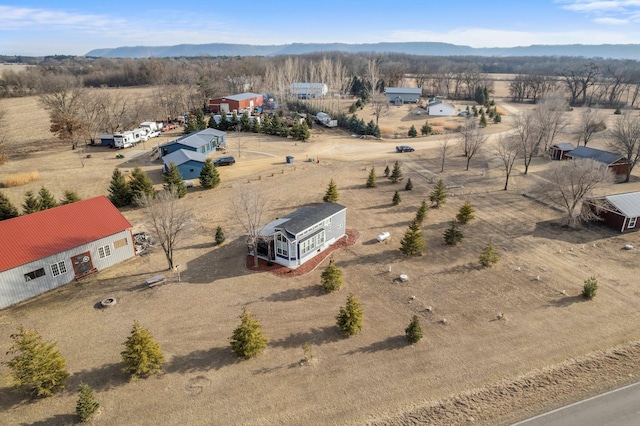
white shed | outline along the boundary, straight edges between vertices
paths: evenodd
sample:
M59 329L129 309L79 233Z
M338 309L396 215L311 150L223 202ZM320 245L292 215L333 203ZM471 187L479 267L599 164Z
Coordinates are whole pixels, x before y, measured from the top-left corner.
M455 107L453 104L447 103L437 100L438 101L428 103L427 110L428 115L435 116L451 116L455 115Z

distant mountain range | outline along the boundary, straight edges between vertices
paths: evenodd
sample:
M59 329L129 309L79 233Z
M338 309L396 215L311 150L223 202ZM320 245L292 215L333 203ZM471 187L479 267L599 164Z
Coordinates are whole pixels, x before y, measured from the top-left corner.
M130 58L165 57L220 56L263 56L292 55L323 52L372 53L401 53L415 55L442 56L492 56L503 57L526 56L570 56L575 57L640 60L640 44L614 44L592 45L575 44L569 45L538 45L504 48L480 48L435 42L402 42L400 43L350 44L342 43L298 43L282 45L259 45L212 43L208 44L185 44L170 46L143 46L94 49L85 55L89 57Z

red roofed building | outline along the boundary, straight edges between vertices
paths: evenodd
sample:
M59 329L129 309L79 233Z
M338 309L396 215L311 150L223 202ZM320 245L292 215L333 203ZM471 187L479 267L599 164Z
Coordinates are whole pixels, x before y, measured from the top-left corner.
M135 256L135 249L131 231L132 225L104 195L89 199L6 220L0 222L0 309L9 306L93 273Z

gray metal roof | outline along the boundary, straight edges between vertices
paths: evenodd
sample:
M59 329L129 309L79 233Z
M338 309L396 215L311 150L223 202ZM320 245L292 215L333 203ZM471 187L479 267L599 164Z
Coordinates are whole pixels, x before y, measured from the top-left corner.
M229 96L224 97L224 99L228 99L236 101L240 101L248 99L252 99L254 98L261 97L262 95L254 93L248 92L244 92L246 93L237 94Z
M563 151L571 151L575 149L576 147L571 143L559 143L552 145L552 148L555 147L560 150Z
M416 94L420 95L422 93L422 89L420 88L412 88L392 87L388 87L384 90L386 94L398 94L405 93Z
M279 219L288 219L287 221L282 223L277 228L283 229L293 235L297 234L325 219L337 213L346 209L346 207L336 203L322 203L303 207Z
M627 217L640 217L640 192L631 192L627 193L603 196L608 202L623 214Z
M581 146L574 149L566 154L568 157L577 158L591 159L608 165L613 163L621 159L625 159L625 157L619 154L583 146Z
M167 146L173 144L179 144L190 147L194 148L198 148L209 143L216 137L221 137L226 135L226 133L222 131L210 128L208 128L203 130L185 135L177 139L167 143L161 146Z
M201 153L183 149L179 149L179 150L167 155L162 158L165 165L169 167L172 162L177 166L192 160L204 163L206 160L206 155Z

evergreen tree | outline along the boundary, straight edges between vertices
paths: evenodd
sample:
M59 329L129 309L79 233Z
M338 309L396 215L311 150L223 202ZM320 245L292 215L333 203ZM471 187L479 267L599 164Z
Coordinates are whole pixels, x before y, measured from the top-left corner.
M198 130L198 126L197 119L194 115L189 115L186 120L184 126L184 133L187 134L192 133Z
M336 318L337 326L346 334L350 336L358 334L362 328L363 324L363 311L359 301L353 294L350 294L347 299L347 303L345 307L340 307L340 311Z
M26 191L24 195L25 197L23 204L22 203L23 214L30 214L36 212L40 210L38 201L31 190L28 191Z
M493 120L494 124L495 122L496 124L501 122L502 121L501 116L499 113L496 113L494 116Z
M425 136L427 136L431 134L432 132L432 128L428 122L428 120L421 128L421 134Z
M83 422L87 420L98 410L100 406L94 397L92 388L84 383L79 384L78 396L78 400L76 406L76 414L79 421Z
M169 191L173 188L180 199L187 195L187 189L177 166L172 162L171 162L168 170L164 173L163 178L165 182L163 186L165 190Z
M487 118L484 112L485 111L482 111L480 119L480 127L484 128L485 127L487 126Z
M223 244L226 239L225 235L221 226L219 226L216 228L215 239L215 243L216 245L220 245Z
M19 213L17 209L4 194L0 192L0 221L3 220L13 218L19 216Z
M452 221L449 227L445 230L444 235L445 244L449 245L454 246L458 243L463 239L463 233L459 230L458 225L455 221Z
M415 222L417 227L421 227L424 221L427 217L427 205L425 200L423 200L416 214L414 221Z
M459 211L456 216L457 221L462 224L466 224L475 218L474 213L474 209L471 204L467 201L460 207Z
M368 176L368 178L366 184L367 187L372 188L377 187L377 183L376 178L375 169L373 166Z
M38 207L41 211L49 209L57 206L57 202L49 190L42 186L38 193Z
M405 186L405 190L407 191L411 191L413 189L413 185L410 178L408 178L408 180Z
M339 198L339 194L338 193L336 184L335 184L333 179L331 179L328 188L324 197L323 196L323 201L326 202L337 202Z
M418 137L417 136L418 134L416 129L414 125L412 125L409 130L408 132L408 136L412 138Z
M129 182L131 193L132 201L136 204L138 199L144 195L151 198L151 199L155 199L155 190L153 186L153 182L151 180L143 170L136 166L132 171L131 175L131 179Z
M75 191L71 190L65 190L63 193L63 199L60 200L59 204L62 205L70 204L81 200L80 196Z
M396 183L402 180L402 174L401 167L398 161L395 161L393 169L389 178L390 179L392 183Z
M390 171L389 167L387 166L386 166L384 171L384 175L385 177L389 177Z
M491 243L484 247L480 255L479 260L480 264L484 267L490 267L497 263L501 259L497 251Z
M208 189L216 188L220 184L221 180L218 172L213 162L210 158L207 158L200 173L199 180L202 187Z
M392 199L392 204L395 205L399 205L401 201L401 197L398 191L395 191L394 195Z
M437 209L442 205L445 204L447 196L445 184L441 178L437 183L436 186L430 195L429 200L434 204Z
M202 109L198 109L196 112L196 129L197 131L206 129L207 125L204 114Z
M321 275L321 287L328 292L332 292L340 289L343 283L342 273L341 269L334 264L332 259L329 264L326 268Z
M594 276L590 276L584 283L582 294L582 296L588 299L592 299L595 298L597 291L598 285L597 280Z
M55 342L44 342L35 329L25 329L20 325L17 333L10 335L13 343L7 354L14 357L6 363L12 373L8 376L10 386L17 388L23 388L29 391L33 396L44 397L52 395L56 391L63 389L69 374L66 370L66 361L57 349Z
M154 339L149 330L141 326L135 321L129 337L124 344L126 349L121 352L124 372L130 375L130 379L134 381L141 377L145 377L154 374L158 373L161 369L164 359L159 343Z
M218 125L216 121L215 120L214 116L212 115L209 120L208 123L208 128L218 129Z
M406 336L407 340L410 344L414 344L420 341L423 337L423 333L420 324L419 319L417 315L413 315L412 319L408 326L405 329Z
M235 329L231 338L231 345L232 349L238 356L242 356L246 358L250 358L258 355L263 352L268 342L262 330L260 322L254 318L252 313L245 307L242 313L239 317L242 323Z
M113 172L111 181L109 189L108 188L109 195L108 197L113 204L117 207L123 207L131 204L132 200L131 188L126 181L125 177L118 168L115 168Z
M417 224L414 220L405 233L401 241L401 245L400 249L405 255L410 256L420 256L424 251L425 247L425 243L422 232Z

